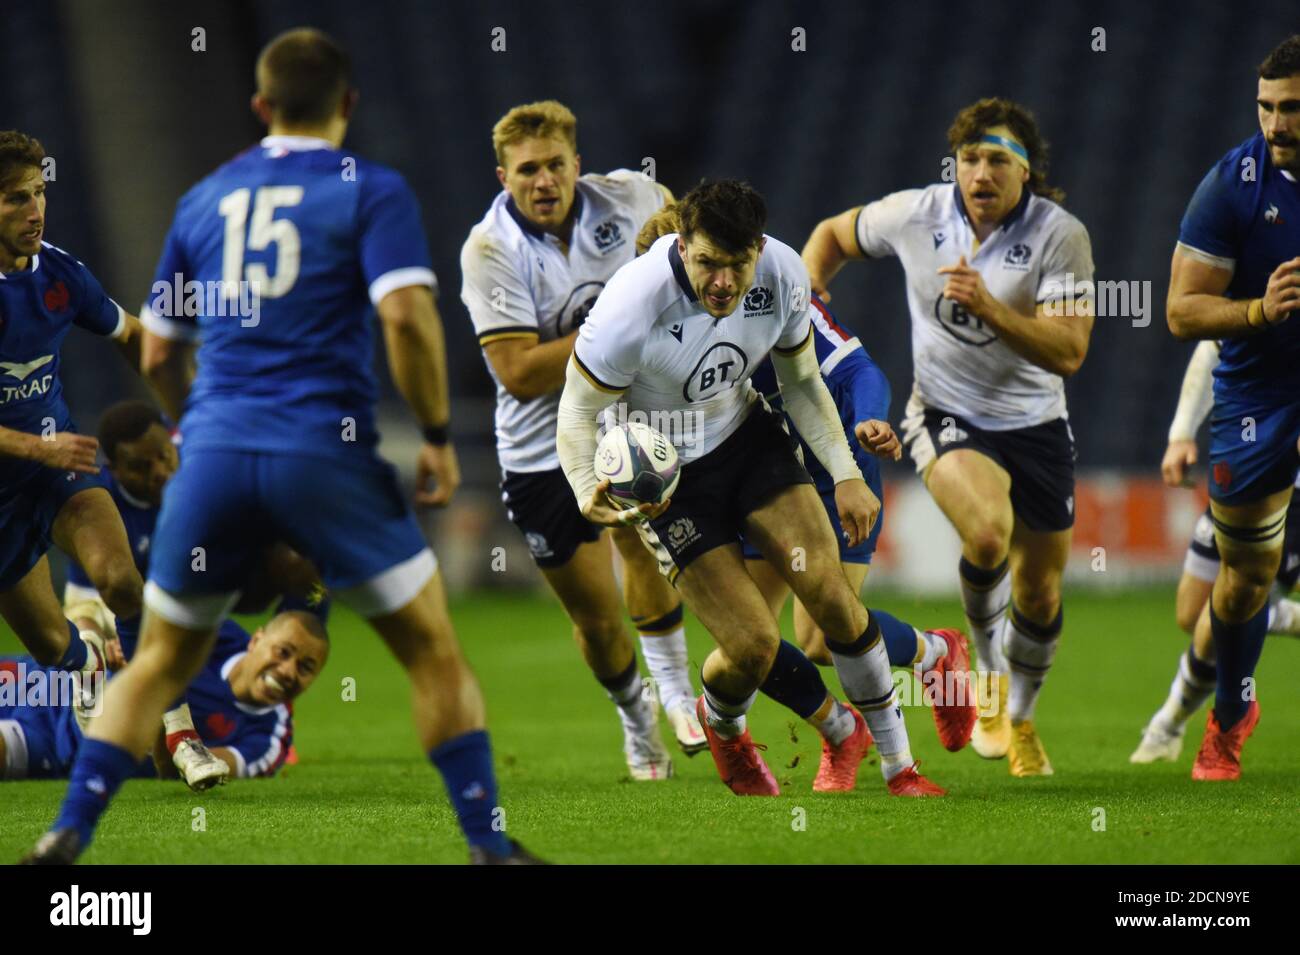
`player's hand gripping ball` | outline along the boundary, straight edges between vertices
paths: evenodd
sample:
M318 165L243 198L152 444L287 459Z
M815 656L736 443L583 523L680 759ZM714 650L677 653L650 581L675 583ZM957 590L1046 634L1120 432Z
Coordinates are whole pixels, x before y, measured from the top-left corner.
M644 424L632 422L606 430L598 445L594 463L598 480L611 482L606 496L616 506L630 508L642 503L658 504L668 499L676 489L680 475L680 463L675 448L660 432Z

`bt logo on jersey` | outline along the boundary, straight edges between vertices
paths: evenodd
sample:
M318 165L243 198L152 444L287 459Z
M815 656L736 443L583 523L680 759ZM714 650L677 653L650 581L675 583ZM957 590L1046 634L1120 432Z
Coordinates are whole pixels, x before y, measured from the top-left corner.
M734 386L746 378L747 357L740 347L729 342L720 342L710 347L700 359L683 387L683 397L690 402L701 401Z

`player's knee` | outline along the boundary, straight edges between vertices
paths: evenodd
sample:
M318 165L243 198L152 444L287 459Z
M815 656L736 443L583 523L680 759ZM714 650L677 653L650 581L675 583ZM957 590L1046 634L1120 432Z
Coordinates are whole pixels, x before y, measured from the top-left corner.
M968 533L964 541L964 549L972 563L981 568L995 568L1006 558L1009 546L1010 529L1002 527L995 521L985 521Z
M609 647L624 639L626 635L621 616L599 615L578 616L573 620L575 639L582 643L599 647Z
M810 566L798 594L800 601L818 627L828 630L838 630L850 625L856 598L845 580L838 563L821 566Z
M1189 635L1193 633L1201 609L1200 605L1194 605L1189 601L1184 601L1180 599L1176 604L1175 612L1177 625L1183 632Z
M101 571L98 579L92 581L104 602L118 619L128 619L139 614L142 608L143 581L135 566L131 565L110 565Z

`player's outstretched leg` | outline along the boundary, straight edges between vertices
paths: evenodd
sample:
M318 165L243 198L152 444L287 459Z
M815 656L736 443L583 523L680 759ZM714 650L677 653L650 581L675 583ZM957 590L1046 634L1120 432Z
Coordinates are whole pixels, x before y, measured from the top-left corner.
M617 709L623 731L625 757L630 777L637 781L654 781L668 779L673 773L671 758L660 735L653 696L645 693L634 647L625 630L623 611L612 569L609 543L604 538L579 545L569 560L562 565L540 567L543 574L563 605L573 625L574 637L586 663Z
M656 687L664 713L683 752L689 757L709 748L695 711L696 696L691 683L681 600L659 570L656 560L633 528L616 528L611 533L622 560L622 586L625 604L637 630L645 662Z
M940 740L949 751L958 751L969 742L978 711L974 686L971 682L969 649L966 636L957 630L922 631L904 624L898 627L884 626L882 630L890 667L911 669L924 687L932 687L930 703ZM799 647L812 662L823 667L833 667L833 660L825 642L825 636L800 602L795 599L793 611L795 634ZM746 567L767 601L774 618L779 619L790 590L778 572L764 560L746 559ZM843 562L842 567L851 589L860 594L868 569L866 564ZM962 689L961 693L936 692L939 687Z
M184 691L210 653L216 629L190 629L171 623L152 610L146 615L139 646L131 663L107 686L101 714L93 721L76 757L62 809L51 828L22 861L28 864L67 864L75 861L90 843L97 824L123 782L131 776L156 739L158 725L165 709Z
M395 612L368 618L406 671L411 683L414 722L422 747L441 775L470 848L470 861L476 864L535 864L539 862L507 834L507 819L500 805L489 737L485 727L485 708L480 688L460 649L448 611L440 572L435 574L414 599Z
M784 488L746 518L745 535L783 577L825 635L840 681L850 700L865 719L881 755L881 769L892 793L903 795L940 795L944 792L916 772L880 626L870 615L847 583L838 558L838 548L823 506L812 485L800 484ZM804 559L797 566L787 558L798 547Z

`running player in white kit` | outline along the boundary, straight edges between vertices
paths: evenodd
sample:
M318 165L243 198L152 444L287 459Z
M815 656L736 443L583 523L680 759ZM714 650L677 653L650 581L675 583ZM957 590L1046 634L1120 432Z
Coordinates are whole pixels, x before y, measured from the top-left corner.
M668 190L637 172L618 170L607 175L580 175L575 116L557 101L545 101L512 108L492 129L502 188L483 220L473 228L462 250L463 296L497 389L496 431L504 500L510 518L524 535L535 562L573 622L575 638L589 667L617 706L623 724L625 757L633 780L661 780L672 774L672 763L661 740L653 704L644 698L635 649L625 630L608 537L613 537L623 558L624 600L641 636L641 645L668 719L683 750L691 756L708 746L694 711L681 604L634 533L626 528L608 534L584 518L573 500L555 451L556 415L566 367L578 329L614 271L634 257L634 242L642 223L672 197Z
M595 524L636 526L665 574L719 645L704 662L698 712L721 778L738 795L776 796L780 789L745 727L745 716L759 689L816 727L828 745L815 789L852 791L863 755L874 735L889 792L902 796L944 796L944 791L917 773L890 673L880 622L858 601L839 563L839 550L827 514L779 416L765 406L748 378L770 352L788 415L833 479L835 506L851 547L865 539L880 508L850 451L836 405L820 373L813 341L808 275L792 248L764 234L766 205L744 182L702 182L678 203L681 233L666 235L615 275L578 335L560 404L557 441L561 464L582 512ZM645 415L675 445L683 465L672 500L622 511L610 503L594 469L598 418L616 401L631 414ZM815 665L796 647L783 640L765 600L745 569L740 544L742 535L776 566L823 632L843 686L860 714L830 696Z
M971 744L985 758L1008 758L1014 776L1050 775L1053 771L1032 722L1038 694L1056 651L1062 627L1060 584L1072 539L1075 448L1066 413L1063 379L1078 370L1086 353L1092 325L1092 256L1086 228L1058 204L1062 194L1045 183L1047 147L1029 110L1006 100L986 98L960 111L948 133L956 161L956 182L899 192L819 223L802 252L815 290L820 296L847 258L898 256L904 266L912 325L914 389L901 430L918 472L962 539L960 571L963 602L981 661L982 714Z

